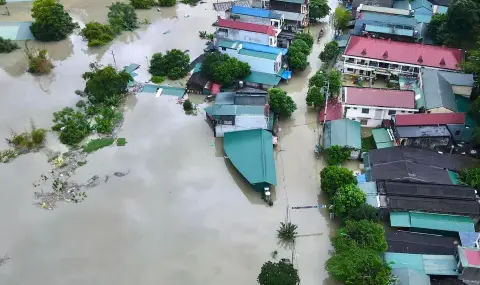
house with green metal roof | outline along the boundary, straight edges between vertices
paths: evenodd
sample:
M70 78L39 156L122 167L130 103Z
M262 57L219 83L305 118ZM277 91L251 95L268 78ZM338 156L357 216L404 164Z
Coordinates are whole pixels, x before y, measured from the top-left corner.
M276 185L276 174L273 150L273 137L271 133L262 129L253 129L249 130L235 131L225 133L224 140L224 150L226 155L233 165L257 191L262 191L264 187L268 187L271 185Z
M465 216L443 214L409 211L411 212L390 212L390 222L392 227L410 228L415 230L424 229L445 232L475 232L475 222L471 217Z
M424 280L426 275L453 276L458 276L458 271L457 262L454 255L438 255L416 254L386 252L384 255L385 262L388 263L393 270L400 269L408 269L415 270L417 274L421 275Z
M360 123L356 121L347 119L341 119L329 121L324 124L323 141L323 148L327 149L335 145L352 149L351 158L354 159L358 158L361 147L361 130Z
M430 278L429 276L422 271L406 268L396 268L391 270L393 275L396 279L397 283L394 284L398 285L431 285Z
M379 128L377 129L373 129L372 132L373 138L375 142L377 149L392 147L394 146L393 142L394 136L391 130L389 129L383 128Z

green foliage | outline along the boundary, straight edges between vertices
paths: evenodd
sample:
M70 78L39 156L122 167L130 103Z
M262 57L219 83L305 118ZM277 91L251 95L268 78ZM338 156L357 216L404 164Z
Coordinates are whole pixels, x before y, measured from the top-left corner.
M294 42L296 40L302 40L308 45L311 50L312 48L314 43L314 39L311 33L307 32L303 32L301 33L297 33L294 38Z
M124 138L118 138L117 141L117 146L125 146L127 143L126 139Z
M345 8L341 6L340 6L335 9L335 10L333 14L333 25L334 29L338 31L338 30L342 31L346 29L347 29L349 21L352 19L351 13Z
M210 79L212 79L215 66L229 59L229 55L223 54L217 51L213 52L212 52L205 55L204 61L203 61L201 70L202 74L206 77Z
M311 48L304 40L300 39L295 39L289 47L289 51L294 50L301 52L307 56L311 53Z
M191 111L193 110L193 106L192 102L188 99L184 101L183 106L184 111Z
M165 79L163 76L152 76L151 81L154 83L158 84L162 83Z
M431 20L427 27L427 33L429 37L433 40L435 44L440 45L445 44L447 41L449 36L448 33L447 28L448 14L443 14L437 13L433 15Z
M261 272L257 278L257 282L261 285L297 285L300 281L297 269L294 268L292 264L283 262L274 263L269 261L262 265Z
M176 0L158 0L158 2L159 6L164 7L170 7L175 5L176 4ZM186 4L188 4L187 2Z
M350 211L349 212L346 218L346 219L351 220L364 220L375 221L379 221L379 216L378 209L377 209L372 206L368 204L365 203L363 204L357 208Z
M6 0L0 0L0 5L5 5L6 4Z
M127 91L128 82L132 79L130 74L124 71L117 72L112 66L103 67L96 64L90 64L91 71L83 74L83 78L86 82L85 92L90 103L94 105L101 104L108 106L119 106L123 101L124 95Z
M476 189L480 189L480 168L472 168L468 169L464 169L460 171L459 176L460 180L465 184L471 187Z
M350 149L345 147L341 147L337 145L333 145L327 149L327 160L329 165L339 165L349 160L351 151Z
M173 49L168 51L165 55L161 53L155 53L152 57L150 64L149 72L155 76L166 76L170 79L175 80L185 77L188 73L190 60L189 55L182 51L177 49Z
M380 256L377 252L371 250L352 247L349 250L337 252L327 261L326 267L331 278L346 285L389 285L393 280L390 267L388 265L384 264Z
M123 118L123 114L120 112L110 107L103 107L95 117L95 123L94 127L98 133L105 134L110 134L112 133L114 129Z
M199 31L199 37L202 39L206 39L208 34L207 35L207 31Z
M470 109L468 113L470 116L478 122L480 122L480 97L477 97L472 103L470 106Z
M54 117L53 122L56 124L51 128L55 131L60 132L60 141L65 144L74 146L81 142L85 138L89 135L92 129L86 115L79 111L76 111L72 108L66 107L60 111L53 114Z
M328 43L325 46L324 50L320 53L319 57L322 61L323 62L329 63L337 59L337 58L340 53L340 51L338 47L338 43L336 41L332 41Z
M362 137L361 140L361 150L364 152L366 152L373 149L376 149L376 144L374 139L372 135L367 137Z
M336 70L320 70L315 73L315 75L310 78L309 83L309 87L315 86L320 87L327 87L328 84L329 92L329 96L337 97L340 93L342 85L342 75L340 71Z
M36 40L48 42L53 41L59 41L65 39L68 35L72 33L74 29L78 27L78 24L74 23L72 19L67 12L65 12L64 6L54 0L35 0L33 3L33 7L31 10L34 21L30 27L32 33Z
M27 150L37 149L43 146L45 142L46 138L47 131L44 129L37 129L32 121L31 126L31 131L26 131L22 133L18 134L11 130L11 137L6 139L9 144L15 148L24 151L29 151Z
M199 2L199 0L181 0L180 2L184 4L190 5L193 6L197 5L197 2Z
M152 8L155 4L155 1L153 0L130 0L130 4L136 9L148 9Z
M311 20L315 20L323 18L329 15L331 9L328 3L328 1L324 0L312 0L310 1L309 10L309 16Z
M283 118L289 118L292 114L297 108L296 104L291 97L287 95L285 91L279 88L272 88L268 89L270 109L279 116Z
M352 184L356 185L357 181L353 173L350 169L344 168L334 165L332 166L328 166L323 169L320 174L321 182L321 190L326 193L330 200L332 200L336 193L338 188L348 185Z
M84 39L88 41L88 47L100 46L104 45L108 43L113 40L115 35L113 29L109 25L105 25L98 22L89 22L82 30L80 34Z
M9 53L19 48L18 44L8 39L3 39L1 36L0 38L0 53Z
M28 72L38 75L45 74L49 73L54 66L49 58L46 50L44 49L39 50L34 49L30 49L25 41L25 52L27 57L28 63Z
M453 39L449 42L455 46L461 47L468 46L473 43L478 33L478 28L480 24L480 9L478 1L468 0L452 0L449 4L447 15L448 15L447 25L448 34Z
M290 223L292 222L284 223L282 222L280 227L281 228L277 230L277 236L281 241L286 242L294 242L297 234L296 229L297 231L298 226L294 224Z
M339 232L340 234L333 240L343 240L346 238L352 241L357 246L362 248L369 249L381 253L386 251L388 247L385 237L385 232L382 225L378 223L370 221L364 220L360 220L356 221L346 221L345 226L340 229ZM339 244L338 241L333 244ZM336 245L335 248L338 250Z
M112 145L114 141L114 138L98 138L100 139L95 139L90 141L84 146L83 151L89 153L96 151L99 149Z
M137 15L133 6L128 4L119 2L116 2L109 6L108 18L110 25L115 33L119 33L123 31L132 31L138 28L138 20Z
M322 88L315 86L311 86L307 92L306 101L307 106L314 106L315 108L319 107L323 107L325 104L325 100L323 96L323 92Z
M357 208L361 206L366 200L366 194L362 191L354 184L349 184L351 185L346 185L339 188L337 190L335 197L333 201L333 211L335 215L341 218L346 217L352 210Z
M80 100L74 105L78 108L85 108L86 106L86 105L85 101L81 100Z
M307 55L297 49L291 50L293 49L289 49L288 52L288 64L290 68L294 71L301 71L305 70L308 65Z
M223 61L215 65L213 69L213 75L212 77L213 81L221 84L225 86L229 86L236 80L242 79L249 75L251 72L249 64L238 60L235 58L229 58L225 61Z
M8 149L4 150L0 150L0 163L7 163L9 162L20 154L17 150L13 149Z

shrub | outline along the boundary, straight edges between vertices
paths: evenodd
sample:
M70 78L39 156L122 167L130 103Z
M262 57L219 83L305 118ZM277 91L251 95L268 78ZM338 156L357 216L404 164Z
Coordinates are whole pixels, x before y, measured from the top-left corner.
M59 137L61 142L68 145L76 145L89 135L92 129L85 114L81 113L83 112L73 110L72 108L66 107L60 111L53 114L54 118L53 121L55 124L51 129L60 133Z
M118 138L117 141L117 146L125 146L127 143L126 139L124 138Z
M6 0L0 0L0 5L5 5L6 4Z
M164 81L164 77L162 76L152 76L151 81L154 83L159 84L163 82Z
M114 140L113 138L101 138L99 139L91 140L84 146L83 151L89 153L93 152L97 150L113 144Z
M0 38L0 53L9 53L19 48L18 44L8 39L3 39L1 36Z
M277 237L281 240L285 242L294 242L295 238L297 234L296 229L297 231L298 226L289 222L287 223L281 223L280 229L277 230Z
M46 138L47 131L44 129L37 129L32 122L30 132L26 131L22 133L18 134L11 130L11 138L6 139L8 143L17 149L24 150L29 150L41 147L44 145Z
M183 103L183 107L184 111L192 111L193 109L193 105L189 99L185 100Z
M153 5L154 7L155 1L153 0L130 0L130 4L136 9L148 9L152 8Z
M158 0L158 5L162 7L170 7L175 5L176 4L176 0ZM190 3L185 3L188 4Z
M261 272L257 278L257 282L261 285L296 285L300 283L300 279L298 275L298 270L294 268L292 264L281 261L277 263L275 263L268 261L261 266Z
M115 33L119 33L122 31L132 31L138 28L138 19L137 15L133 6L128 4L119 2L116 2L109 6L108 19L110 24Z
M337 145L333 145L327 149L327 160L329 165L339 165L347 161L350 157L351 150L350 149L345 147L341 147Z
M321 190L326 193L331 201L335 195L338 188L351 184L357 184L357 180L350 169L345 168L334 165L335 166L328 166L323 169L320 174L321 182Z
M87 105L86 104L84 100L80 100L74 105L78 108L83 108Z
M107 134L111 134L116 126L123 118L123 114L110 107L103 107L99 112L97 116L95 116L95 121L96 123L94 127L98 133Z
M375 141L372 135L368 137L362 137L361 140L361 147L363 152L366 152L373 149L376 149L376 146Z
M28 72L39 75L40 74L44 74L49 73L54 66L53 65L51 61L48 57L47 52L44 48L38 51L34 49L29 49L27 43L25 43L25 52L27 56L28 64Z
M80 34L84 39L88 41L88 46L92 47L97 46L101 46L106 44L114 39L114 31L109 25L105 25L97 22L89 22L82 30Z

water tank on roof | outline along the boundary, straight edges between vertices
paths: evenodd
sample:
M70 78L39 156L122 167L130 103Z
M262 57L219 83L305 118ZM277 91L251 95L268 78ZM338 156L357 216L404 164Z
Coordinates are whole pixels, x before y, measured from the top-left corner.
M239 82L238 85L239 83L239 88L243 88L243 81L239 81Z

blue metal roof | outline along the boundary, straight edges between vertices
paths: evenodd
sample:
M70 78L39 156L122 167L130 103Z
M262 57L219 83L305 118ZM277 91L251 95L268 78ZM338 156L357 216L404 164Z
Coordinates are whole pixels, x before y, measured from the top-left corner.
M274 19L280 19L282 15L274 13L270 10L267 10L258 8L254 8L239 6L233 6L232 9L232 13L234 14L238 14L251 16L256 17Z
M263 45L252 43L241 41L237 41L242 44L242 48L245 49L275 54L282 53L282 55L286 55L288 51L288 49L286 48L282 48L272 47L265 45Z

